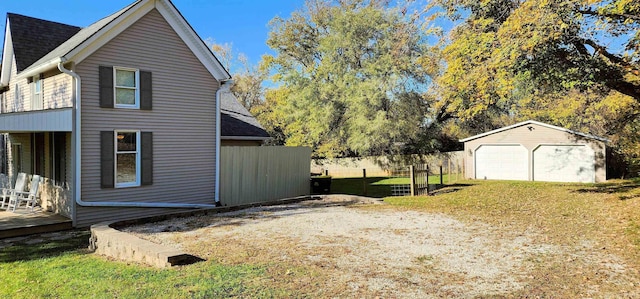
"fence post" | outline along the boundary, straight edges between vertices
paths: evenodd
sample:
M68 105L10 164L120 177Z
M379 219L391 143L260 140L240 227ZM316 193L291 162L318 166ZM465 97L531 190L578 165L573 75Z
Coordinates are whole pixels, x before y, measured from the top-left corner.
M415 169L413 165L411 165L409 166L410 178L410 190L411 196L416 196L415 183L416 185L415 174Z
M365 197L367 194L367 186L366 177L367 179L366 173L366 169L362 169L363 177L363 192Z
M448 184L451 184L452 176L452 172L451 170L453 162L452 162L451 158L448 158L447 162L448 162L447 168L448 176L448 181L447 179Z
M429 176L430 174L429 165L426 165L426 172L425 176L426 186L426 194L427 196L430 195L429 182Z
M329 171L327 168L325 171L325 176L329 176Z
M439 168L440 170L440 184L441 186L444 185L443 182L443 167L441 164Z

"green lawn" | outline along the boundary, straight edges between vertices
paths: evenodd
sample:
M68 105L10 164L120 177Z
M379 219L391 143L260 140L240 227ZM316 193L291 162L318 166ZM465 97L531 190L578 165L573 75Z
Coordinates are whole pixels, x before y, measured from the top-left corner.
M214 260L163 270L115 261L91 254L87 250L88 233L76 238L36 245L24 244L0 248L0 298L199 298L238 297L251 298L300 297L306 294L323 294L313 282L313 274L303 268L290 270L288 265L275 264L271 261L248 262L241 259L232 263ZM584 243L596 244L603 256L615 255L624 261L627 273L640 273L640 181L626 180L599 184L564 184L531 182L463 181L440 190L434 196L385 198L386 205L365 206L360 208L420 211L448 215L464 222L482 222L495 230L510 234L521 232L535 232L535 242L554 245L560 248L573 248ZM524 288L506 297L556 297L561 298L584 297L584 290L596 285L599 289L588 297L598 298L599 290L621 294L633 290L638 286L616 284L615 279L599 273L600 265L579 263L568 260L554 260L542 255L539 259L530 260L532 277ZM331 191L338 193L361 194L363 184L361 179L335 179ZM399 179L369 178L367 188L369 196L385 197L389 184L396 184ZM311 281L306 286L296 285L294 281Z
M0 249L0 298L210 298L233 297L291 297L295 290L277 290L262 281L267 276L266 267L248 264L240 265L223 265L213 261L207 261L187 266L163 270L139 265L130 265L122 262L112 261L92 254L87 251L89 232L81 236L66 240L33 245L21 244Z
M410 178L406 177L396 177L392 178L386 177L372 177L366 179L366 195L365 192L365 184L362 178L333 178L331 184L331 194L344 194L366 196L377 198L384 198L392 195L391 190L392 185L410 185ZM440 184L440 179L439 175L429 176L429 184ZM443 178L445 184L450 181L448 175L444 175ZM455 175L450 179L455 180Z

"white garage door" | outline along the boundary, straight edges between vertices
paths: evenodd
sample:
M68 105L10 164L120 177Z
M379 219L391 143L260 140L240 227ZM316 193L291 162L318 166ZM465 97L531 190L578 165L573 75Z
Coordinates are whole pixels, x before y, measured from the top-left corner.
M528 180L528 156L526 148L520 145L482 145L475 151L475 165L476 179L516 180Z
M534 180L539 181L562 182L595 182L595 156L594 152L590 147L583 145L543 145L534 150L533 157L533 172Z

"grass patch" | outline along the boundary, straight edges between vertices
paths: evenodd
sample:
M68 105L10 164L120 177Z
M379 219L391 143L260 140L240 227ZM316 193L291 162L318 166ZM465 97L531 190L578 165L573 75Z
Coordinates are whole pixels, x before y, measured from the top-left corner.
M379 181L373 183L373 185L406 185L410 184L410 177L395 177L393 178L386 178ZM429 178L429 184L440 184L440 175L430 175ZM443 177L443 183L447 184L456 180L455 175L451 175L445 174ZM338 179L333 179L336 180Z
M488 223L492 227L510 236L534 232L534 242L554 245L558 248L581 248L586 244L601 251L602 256L611 255L621 257L629 268L627 273L639 273L640 269L640 203L640 182L627 180L610 182L606 184L575 184L505 181L466 181L467 187L448 187L456 192L447 192L446 188L436 196L422 197L400 197L386 198L385 201L397 209L425 211L450 215L464 221ZM634 290L636 286L614 286L610 277L602 273L600 266L591 264L587 261L580 262L574 261L575 256L560 260L544 255L539 262L533 262L532 280L523 293L513 294L517 297L523 296L546 297L545 294L553 294L562 297L582 297L587 295L583 293L594 285L602 291L609 287L611 292Z
M219 242L193 243L204 257L207 252L216 253L205 262L162 270L139 265L112 261L88 253L88 233L71 239L31 245L22 243L0 249L0 298L210 298L227 297L260 298L287 297L345 297L347 286L334 284L330 279L338 270L322 259L315 260L311 265L284 258L278 245L297 251L295 240L282 239L259 240L244 236ZM431 197L389 197L384 199L389 205L366 206L370 209L410 210L446 214L464 222L480 222L511 239L524 235L531 236L533 244L548 244L560 249L589 247L603 257L614 255L624 260L626 275L640 276L640 181L625 180L598 184L573 184L503 181L466 181L446 187ZM522 270L531 276L523 283L524 287L504 297L553 297L564 298L587 297L634 297L637 285L618 284L617 274L605 271L601 262L580 259L580 250L567 255L545 252L529 257ZM362 179L333 179L331 192L361 195L363 188ZM390 192L389 185L397 184L397 179L367 178L368 196L386 197ZM426 254L412 258L424 272L437 271L438 257ZM456 277L437 272L438 286L456 286ZM347 248L326 247L327 251L345 250L342 254L351 254ZM301 256L316 256L319 252L309 251Z
M344 194L365 196L365 185L366 183L366 196L378 198L386 197L391 195L391 184L379 182L389 179L385 177L372 177L367 179L364 183L362 178L334 178L331 182L331 194Z
M33 244L31 245L23 243L16 243L17 246L11 246L0 249L0 263L8 263L25 261L25 262L42 259L52 258L69 253L82 253L88 246L88 241L90 233L87 231L80 234L76 237L62 240L56 240Z
M331 194L344 194L366 196L377 198L382 198L391 196L391 185L410 185L410 178L406 177L371 177L366 179L366 195L365 192L365 184L362 178L333 178L331 182ZM440 184L440 175L433 175L429 177L429 184ZM455 180L455 176L444 175L442 180L447 184L450 180Z
M263 280L269 277L266 267L248 264L234 265L225 265L210 261L169 269L157 269L139 265L116 262L91 254L85 249L88 245L88 234L65 240L32 245L17 243L13 246L0 249L0 256L3 260L0 264L0 298L211 298L234 297L288 297L295 293L274 288Z

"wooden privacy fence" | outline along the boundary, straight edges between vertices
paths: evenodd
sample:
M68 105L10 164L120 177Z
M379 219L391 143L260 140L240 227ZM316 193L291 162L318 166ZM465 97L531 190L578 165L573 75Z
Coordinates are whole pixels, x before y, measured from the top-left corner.
M311 149L307 147L286 147L276 146L254 147L225 147L221 147L220 176L220 201L225 206L233 206L274 201L280 199L310 195L310 177Z

